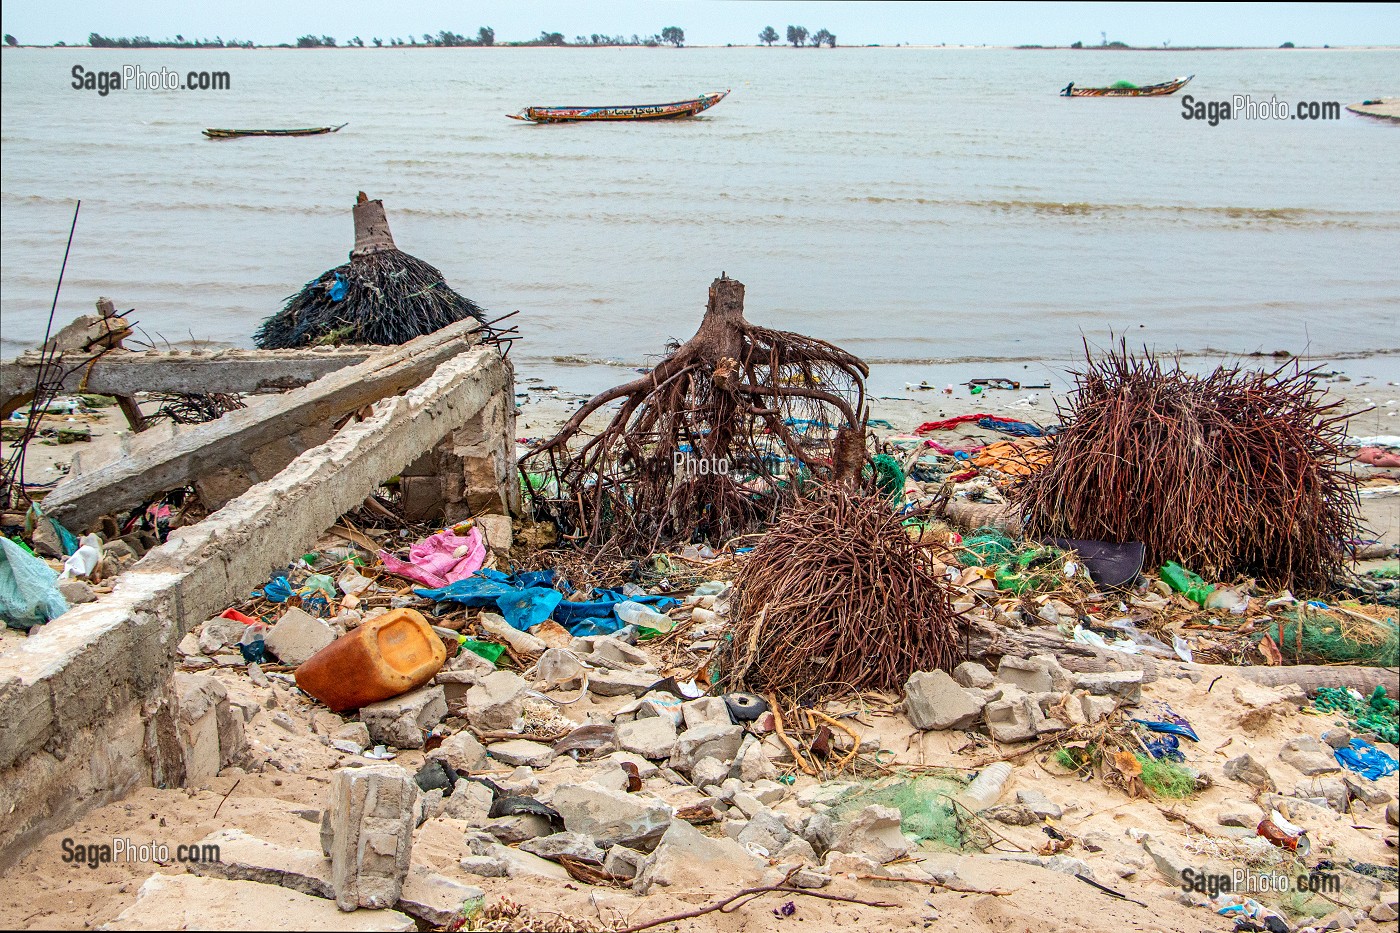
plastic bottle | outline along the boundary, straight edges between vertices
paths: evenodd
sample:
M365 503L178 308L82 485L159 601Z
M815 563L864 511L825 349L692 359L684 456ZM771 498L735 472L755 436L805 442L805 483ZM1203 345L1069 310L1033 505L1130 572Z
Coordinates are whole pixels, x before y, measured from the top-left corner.
M614 608L617 617L629 625L636 625L640 628L649 628L662 633L669 632L673 626L673 621L666 614L657 612L642 604L629 600L617 604Z
M1207 584L1202 577L1174 562L1167 562L1160 570L1161 578L1176 592L1181 593L1198 604L1204 606L1209 596L1215 589L1214 585Z
M298 687L338 712L397 696L424 684L441 669L446 659L446 648L441 638L418 611L404 608L392 610L365 622L348 634L336 640L298 667L295 673Z
M982 770L957 799L959 803L974 814L992 805L1000 796L1005 785L1013 770L1011 764L1004 762L998 762Z

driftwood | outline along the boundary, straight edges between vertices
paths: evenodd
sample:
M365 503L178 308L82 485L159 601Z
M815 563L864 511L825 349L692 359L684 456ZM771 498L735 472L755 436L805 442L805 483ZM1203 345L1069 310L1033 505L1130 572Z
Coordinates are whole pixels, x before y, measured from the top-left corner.
M1266 686L1297 685L1310 694L1320 687L1348 687L1368 695L1377 685L1383 685L1392 697L1400 693L1400 672L1393 668L1340 665L1233 666L1195 664L1144 655L1132 655L1097 649L1089 645L1067 640L1052 628L1003 629L975 619L966 631L967 656L972 659L998 658L1005 655L1024 657L1042 653L1053 654L1063 667L1074 673L1102 673L1116 671L1143 670L1145 683L1161 677L1197 673L1208 679L1232 670L1253 682Z
M1020 507L1010 504L984 503L953 499L940 506L937 513L952 525L969 532L989 527L1013 537L1020 537L1022 533L1022 520Z

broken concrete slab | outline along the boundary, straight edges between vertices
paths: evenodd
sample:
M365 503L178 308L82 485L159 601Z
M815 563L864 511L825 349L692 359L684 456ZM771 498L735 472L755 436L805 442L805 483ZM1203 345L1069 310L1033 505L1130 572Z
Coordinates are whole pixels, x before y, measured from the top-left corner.
M592 782L564 785L556 790L550 802L563 818L567 831L586 835L603 849L617 844L648 851L672 823L672 808L663 801L612 790Z
M231 490L239 494L259 481L269 480L304 451L324 442L330 435L329 426L343 416L419 385L441 365L472 346L479 323L469 319L416 339L403 346L385 349L358 365L340 369L307 386L290 391L271 404L231 412L214 422L184 428L170 438L135 439L123 456L109 464L64 480L45 499L45 512L71 529L87 529L102 515L136 506L149 498L234 466L246 477L242 489ZM252 466L254 452L263 453L260 470ZM222 502L204 503L211 508L222 506Z
M582 861L601 865L605 857L605 851L596 845L590 837L577 832L561 832L529 839L520 844L520 849L538 856L555 861L565 856Z
M409 865L420 790L406 771L394 765L378 765L369 767L337 770L332 778L330 803L322 821L322 844L331 860L331 875L338 907L347 911L362 907L381 909L394 906L400 896Z
M1073 675L1075 689L1082 689L1095 696L1116 696L1126 703L1135 704L1140 702L1144 672L1139 669L1130 671L1093 673L1081 673Z
M249 881L278 886L312 896L333 899L335 895L330 862L319 852L286 846L259 839L239 829L222 829L200 839L200 846L216 845L219 856L217 860L190 863L187 868L195 874L235 881Z
M965 729L971 726L981 715L986 702L961 686L949 675L940 669L929 672L916 672L909 677L905 685L905 710L915 729L932 730Z
M295 667L304 663L335 640L336 632L323 620L312 616L299 608L294 607L286 610L276 623L267 631L265 638L266 647L284 664Z
M103 928L111 930L143 930L328 931L387 931L391 933L412 933L418 928L412 918L395 910L359 910L352 913L341 912L332 901L280 887L249 881L231 881L194 875L155 875L143 882L134 903Z
M1279 754L1279 758L1305 775L1311 776L1339 771L1340 767L1330 749L1311 736L1304 735L1286 742Z
M415 867L408 873L396 908L417 918L435 928L444 928L461 917L475 904L484 900L484 891L480 888L460 883L430 870Z
M684 884L688 881L711 883L715 877L723 878L728 885L740 886L753 883L762 877L765 862L731 839L720 839L707 836L683 820L673 820L651 854L646 858L636 876L633 887L638 894L647 894L657 885L667 886Z
M470 772L486 770L489 766L488 751L468 730L461 730L447 737L438 748L429 753L428 757L443 760L458 772Z
M1265 766L1250 754L1246 753L1226 761L1223 768L1225 776L1229 779L1241 782L1262 790L1272 792L1276 790L1276 783Z
M966 661L957 665L953 670L952 677L960 686L983 689L992 687L995 682L993 675L984 665L975 661Z
M866 855L881 864L906 856L912 846L902 833L901 826L902 816L897 808L871 805L837 824L836 835L829 848L850 854Z
M488 747L489 756L503 764L513 767L543 768L548 766L556 755L550 745L525 739L516 739L494 743Z
M996 679L1003 683L1013 685L1028 693L1039 693L1050 692L1054 689L1052 677L1045 665L1029 660L1009 655L1002 657L996 673Z
M529 689L526 681L517 675L506 671L496 671L483 678L467 692L462 714L472 726L482 731L504 731L512 729L523 709L525 692Z
M373 742L397 748L411 749L424 747L426 735L448 714L442 686L422 686L399 696L363 707L359 711L360 720L366 727Z
M685 772L690 771L699 760L706 757L714 758L724 763L731 763L737 755L745 733L743 727L736 725L723 725L707 723L685 731L678 738L669 762L670 767Z
M667 758L671 755L677 740L677 732L674 724L669 716L652 716L647 718L616 724L617 745L621 750L635 753L652 760Z

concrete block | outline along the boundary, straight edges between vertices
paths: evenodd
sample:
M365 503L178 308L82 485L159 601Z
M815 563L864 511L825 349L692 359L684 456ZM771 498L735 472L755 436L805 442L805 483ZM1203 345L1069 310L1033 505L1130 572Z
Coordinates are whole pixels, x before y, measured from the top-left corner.
M324 621L314 617L299 608L287 609L268 631L265 638L266 648L285 664L297 667L336 639L335 631Z
M399 748L422 748L425 743L425 734L437 725L448 712L442 686L425 686L399 696L362 707L359 714L361 722L365 725L373 742Z
M372 767L339 769L332 778L330 803L323 824L323 843L329 835L332 880L337 905L346 912L361 907L381 909L392 907L398 900L409 868L419 791L408 772L394 765L380 765Z

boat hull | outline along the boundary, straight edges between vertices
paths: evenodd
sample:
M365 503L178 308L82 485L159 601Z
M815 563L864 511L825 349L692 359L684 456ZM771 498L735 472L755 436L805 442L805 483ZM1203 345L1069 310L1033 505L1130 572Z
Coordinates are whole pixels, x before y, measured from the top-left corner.
M251 137L295 137L320 135L337 132L347 124L331 127L319 127L288 129L236 129L208 128L203 131L203 135L211 139L225 139Z
M585 107L528 107L516 114L507 114L510 118L539 123L626 121L649 121L681 119L691 117L712 107L729 94L728 90L718 93L701 95L693 99L662 104Z
M1132 88L1104 87L1100 88L1076 87L1072 84L1068 86L1061 92L1061 96L1072 97L1148 97L1169 96L1184 87L1194 76L1179 77L1169 82Z

